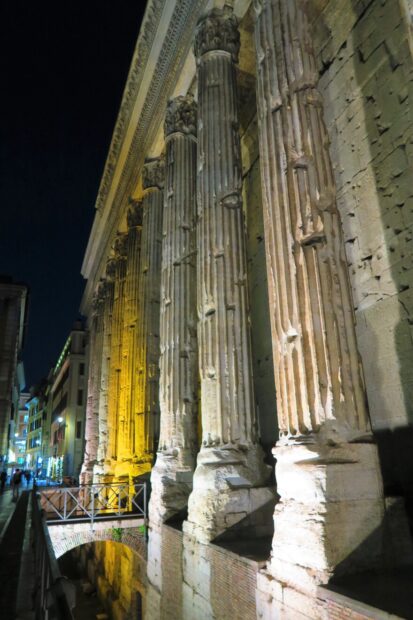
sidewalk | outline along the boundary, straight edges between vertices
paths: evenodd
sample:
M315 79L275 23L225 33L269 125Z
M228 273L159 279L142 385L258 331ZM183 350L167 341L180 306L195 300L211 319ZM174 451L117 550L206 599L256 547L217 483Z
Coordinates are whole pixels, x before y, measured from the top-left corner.
M0 540L0 583L8 585L0 589L0 607L2 618L12 619L15 618L15 613L20 572L22 560L22 553L25 531L26 519L29 494L27 491L23 491L20 496L19 500L16 505L11 499L12 495L11 491L6 491L0 498L0 521L1 525Z

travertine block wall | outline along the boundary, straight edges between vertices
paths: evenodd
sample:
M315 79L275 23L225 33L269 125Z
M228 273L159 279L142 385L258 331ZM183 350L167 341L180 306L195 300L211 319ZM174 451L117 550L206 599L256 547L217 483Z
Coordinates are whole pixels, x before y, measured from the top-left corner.
M314 14L315 45L319 70L323 73L319 85L325 104L325 118L331 142L331 152L337 188L338 206L342 219L357 325L358 346L361 354L372 423L380 442L382 463L387 491L395 491L412 486L408 455L412 442L411 431L404 428L413 422L413 294L413 194L412 145L413 127L412 108L413 65L405 0L363 2L355 0L317 2L322 11Z
M139 593L144 602L146 589L146 562L125 545L115 542L97 542L78 547L73 551L83 573L96 588L100 600L107 610L113 620L134 620L138 618L137 611Z

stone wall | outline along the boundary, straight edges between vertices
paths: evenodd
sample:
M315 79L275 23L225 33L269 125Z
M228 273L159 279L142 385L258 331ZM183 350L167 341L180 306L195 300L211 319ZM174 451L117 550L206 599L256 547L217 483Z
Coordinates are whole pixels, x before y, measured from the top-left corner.
M236 554L227 549L212 544L208 545L201 544L169 526L163 524L161 533L162 547L162 594L149 585L148 602L145 618L151 620L183 619L188 620L202 619L227 620L255 620L257 616L255 599L257 572L262 564Z
M319 86L325 102L325 118L331 143L331 154L335 170L339 209L341 214L357 325L358 344L362 359L372 425L378 437L386 489L388 493L407 492L412 488L413 472L411 463L413 406L413 348L412 337L413 307L413 271L412 244L413 222L413 171L411 166L413 125L411 109L413 69L408 27L404 11L405 1L321 0L315 3L315 40L321 78Z
M139 605L137 598L141 597L144 608L146 585L146 561L140 556L125 545L115 542L106 542L99 541L78 547L73 552L77 558L81 570L92 584L96 587L99 599L110 615L111 620L135 620L139 618L137 610Z

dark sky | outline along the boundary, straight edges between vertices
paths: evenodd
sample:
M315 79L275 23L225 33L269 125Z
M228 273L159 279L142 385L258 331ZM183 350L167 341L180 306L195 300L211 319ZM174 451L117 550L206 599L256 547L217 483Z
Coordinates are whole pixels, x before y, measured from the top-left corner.
M27 283L30 288L30 307L27 337L23 355L28 385L37 382L56 361L73 322L76 318L84 285L80 270L94 214L94 205L111 137L145 5L144 0L71 0L67 2L56 0L0 0L0 103L1 109L0 134L0 272Z

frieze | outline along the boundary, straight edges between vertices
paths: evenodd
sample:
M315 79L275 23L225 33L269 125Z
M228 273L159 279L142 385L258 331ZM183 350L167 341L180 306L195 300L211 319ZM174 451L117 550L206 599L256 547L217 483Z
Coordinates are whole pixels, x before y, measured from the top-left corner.
M197 114L197 105L192 95L187 95L185 96L179 96L173 99L169 100L166 110L165 121L165 134L166 136L172 133L179 132L186 134L196 135Z
M231 54L234 62L238 62L238 57L240 46L240 35L238 29L238 20L230 7L224 5L224 9L214 8L199 20L196 28L194 46L194 54L198 61L202 55L210 51L225 51Z
M156 188L162 189L164 185L164 175L165 177L164 168L164 157L160 157L155 159L150 160L146 160L143 168L142 175L143 188L146 189L153 188L158 187Z
M112 242L110 232L117 228L127 208L128 198L134 190L136 182L136 172L141 170L144 160L144 155L157 131L166 107L168 97L190 50L197 19L206 6L208 0L182 0L175 9L168 26L159 56L153 71L152 77L131 142L125 163L120 172L120 178L116 184L115 193L104 225L106 242L99 246L98 267L94 273L99 273L106 261L106 257L110 255ZM106 202L109 190L113 182L113 175L120 149L130 120L124 126L120 138L118 123L115 129L118 138L113 138L96 204L97 209L103 208ZM139 86L133 91L127 82L125 92L135 93L128 98L130 109L128 115L129 120L134 101L138 95ZM141 76L135 76L132 68L128 80L137 79L140 85L145 68L145 62L140 67ZM162 11L158 11L156 27L158 25ZM141 33L136 47L139 51ZM114 148L117 143L120 148ZM148 6L153 4L151 0Z

